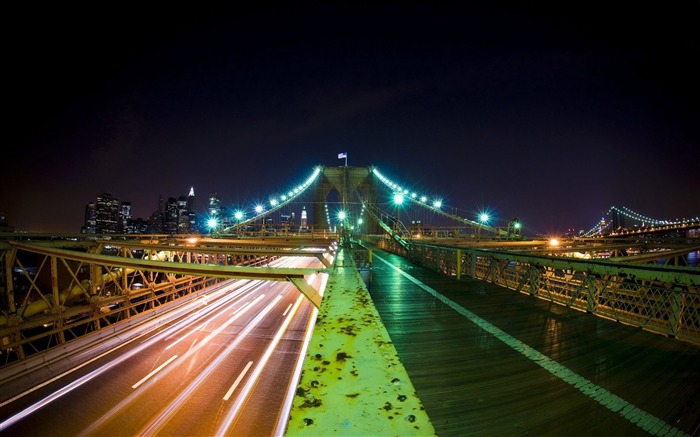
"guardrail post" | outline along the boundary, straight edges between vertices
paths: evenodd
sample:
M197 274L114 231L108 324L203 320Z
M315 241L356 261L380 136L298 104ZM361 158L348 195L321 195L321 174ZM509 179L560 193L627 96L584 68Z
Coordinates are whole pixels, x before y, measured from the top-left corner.
M670 336L676 337L678 333L678 328L679 323L682 319L680 312L682 307L680 300L681 301L683 294L674 288L671 292L672 293L671 300L669 319L670 330L669 335Z
M462 254L461 249L457 249L456 254L457 258L456 263L456 276L457 280L461 280L461 272L462 258Z
M470 253L471 258L470 273L472 278L476 279L477 258L475 250L471 250Z

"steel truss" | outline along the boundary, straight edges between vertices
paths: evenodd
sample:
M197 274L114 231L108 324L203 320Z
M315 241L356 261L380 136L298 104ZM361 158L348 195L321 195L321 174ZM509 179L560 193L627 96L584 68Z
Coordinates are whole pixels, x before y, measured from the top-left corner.
M163 242L143 240L21 241L8 241L0 245L0 259L4 266L1 285L0 316L0 366L55 348L87 334L116 328L137 317L142 317L183 298L189 297L224 280L237 279L256 279L291 282L318 307L321 299L319 293L307 284L305 278L309 275L320 273L325 269L291 268L270 268L269 262L283 256L317 257L326 268L331 266L336 244L335 240L327 239L304 240L242 240L200 239L195 240L170 240Z

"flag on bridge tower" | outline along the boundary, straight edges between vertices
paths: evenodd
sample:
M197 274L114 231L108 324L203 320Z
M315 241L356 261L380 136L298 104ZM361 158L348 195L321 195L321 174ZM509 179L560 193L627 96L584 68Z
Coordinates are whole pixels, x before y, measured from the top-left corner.
M343 152L338 154L338 159L345 159L345 166L347 166L347 153L345 152Z

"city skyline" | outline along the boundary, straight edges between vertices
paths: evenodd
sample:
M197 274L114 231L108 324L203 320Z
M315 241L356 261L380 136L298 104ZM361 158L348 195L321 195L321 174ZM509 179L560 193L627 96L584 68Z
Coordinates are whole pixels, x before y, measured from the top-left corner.
M132 213L132 202L106 192L96 196L96 201L89 201L85 206L85 219L79 233L118 233L122 234L143 233L182 233L187 234L191 233L210 232L212 225L207 221L214 219L218 228L231 226L257 213L252 205L247 209L241 206L222 205L217 193L211 193L204 197L206 202L199 202L200 208L195 207L197 195L191 186L187 195L159 195L156 208L149 214L145 216L137 216ZM307 212L305 202L301 201L286 206L283 210L276 211L266 218L270 224L296 224L296 213L293 208L298 207L299 217L299 227L304 229L307 225ZM167 211L170 204L177 205L178 215L185 213L194 213L196 220L189 219L189 225L183 224L176 230L167 230ZM112 209L111 214L122 224L100 223L96 216L96 211L102 209ZM153 220L159 221L158 226L164 226L155 230L139 229L137 227L154 226ZM238 216L239 211L242 215Z
M380 2L372 5L245 5L215 10L178 13L116 11L109 18L79 19L63 7L58 21L49 14L34 17L18 5L18 21L34 38L19 36L9 49L9 150L4 157L0 209L17 230L32 232L76 232L83 223L83 206L99 192L110 192L132 201L137 216L148 216L158 195L174 188L196 186L201 193L218 193L226 205L251 204L303 180L316 165L341 166L338 154L347 152L348 166L375 166L406 187L442 196L445 206L472 214L486 208L505 217L519 217L538 233L560 233L569 228L588 229L612 206L623 206L657 219L697 216L700 211L700 138L698 134L700 61L697 22L700 6L694 1L665 5L589 2L573 11L568 5L423 3L397 4Z

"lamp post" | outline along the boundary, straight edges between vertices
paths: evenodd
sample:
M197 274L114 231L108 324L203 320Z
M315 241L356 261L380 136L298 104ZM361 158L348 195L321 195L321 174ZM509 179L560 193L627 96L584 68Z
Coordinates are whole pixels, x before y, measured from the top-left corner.
M519 239L520 235L520 232L522 225L516 216L509 222L508 233L508 238L510 238Z
M239 210L238 210L234 212L234 217L237 222L236 232L239 239L241 237L240 233L241 221L242 221L244 216L243 211Z
M212 217L208 219L207 224L208 227L210 232L210 236L215 239L218 233L217 231L218 225L218 221L216 218Z
M260 217L260 224L261 228L260 230L261 236L264 236L265 228L264 217ZM262 205L258 204L259 205L256 205L254 209L257 215L259 215L263 212L264 208Z
M480 240L481 228L486 225L489 219L490 218L488 214L484 213L481 213L479 216L479 221L481 225L481 226L478 227L478 238L476 239Z
M393 201L396 207L397 212L397 216L395 225L397 233L398 231L399 233L401 229L400 226L400 208L404 201L404 197L403 193L395 193L393 199Z
M342 210L338 212L338 219L340 223L341 229L341 240L345 245L347 242L347 235L346 230L345 223L347 216L346 211Z

